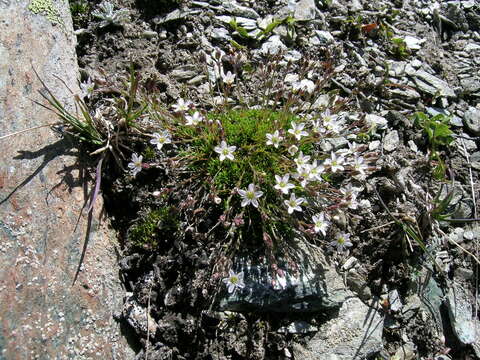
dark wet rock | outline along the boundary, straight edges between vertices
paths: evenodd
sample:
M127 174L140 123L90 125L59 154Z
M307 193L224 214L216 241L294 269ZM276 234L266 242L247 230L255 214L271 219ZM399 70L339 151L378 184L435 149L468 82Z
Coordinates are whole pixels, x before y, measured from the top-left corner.
M285 277L285 282L283 286L281 276L277 275L273 278L268 267L262 264L246 264L252 260L239 259L235 267L238 271L244 271L245 289L239 289L220 300L220 309L224 310L244 312L254 311L261 312L274 312L299 313L323 311L338 308L349 295L343 284L342 279L333 267L328 264L321 250L311 247L302 247L294 256L299 267L294 267L290 264L279 265L279 269Z

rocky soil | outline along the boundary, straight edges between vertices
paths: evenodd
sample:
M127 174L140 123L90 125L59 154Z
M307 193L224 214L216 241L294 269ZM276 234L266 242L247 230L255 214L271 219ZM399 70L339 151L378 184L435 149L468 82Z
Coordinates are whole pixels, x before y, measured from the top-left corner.
M132 182L112 167L103 184L106 209L119 233L123 251L120 262L122 279L129 292L122 309L117 309L116 318L129 326L138 359L471 359L480 358L477 305L479 244L478 207L480 156L480 3L473 1L441 1L425 0L369 1L186 1L113 0L115 11L128 10L106 22L94 15L102 3L76 0L71 3L78 41L77 52L83 82L92 77L97 88L88 101L92 108L101 108L113 97L132 64L146 86L158 92L159 101L169 107L181 98L208 105L212 98L208 85L215 74L208 65L215 51L223 50L221 61L233 70L239 62L256 69L274 60L288 62L298 72L307 61L311 70L303 76L315 81L330 73L322 92L336 92L352 113L360 114L376 129L366 143L370 151L379 153L375 171L363 182L360 197L363 206L337 222L353 234L353 246L348 253L338 253L324 240L296 247L286 256L278 256L278 268L287 275L287 284L281 287L270 270L268 259L247 251L233 261L235 269L244 271L247 281L245 292L228 294L221 280L225 273L215 273L219 244L196 235L178 237L163 231L160 245L152 249L140 249L129 243L129 232L158 201L157 197L169 184L151 183L151 179L169 178L149 170ZM448 127L454 131L454 141L448 146L439 146L438 153L447 168L440 181L431 174L439 160L428 158L432 151L427 135L412 119L414 112L448 115ZM244 96L254 100L263 83L245 75ZM442 212L455 222L442 221L435 198L444 199L452 191L452 199ZM326 152L347 146L345 140L322 143ZM411 228L418 230L426 249L408 233ZM207 211L203 228L213 227L213 213ZM175 194L177 203L186 206L187 194ZM275 19L285 20L272 30L266 28Z

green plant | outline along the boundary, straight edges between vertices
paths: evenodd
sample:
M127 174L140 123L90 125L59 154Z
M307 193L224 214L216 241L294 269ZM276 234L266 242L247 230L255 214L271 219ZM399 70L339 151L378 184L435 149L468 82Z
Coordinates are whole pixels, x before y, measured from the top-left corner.
M98 9L94 10L91 14L95 17L101 19L101 22L99 23L99 27L102 28L112 25L122 26L124 23L129 21L129 10L125 9L114 10L114 5L108 1L104 0L98 7Z
M148 250L154 250L160 243L160 241L167 239L171 239L173 235L178 229L179 222L176 211L173 207L166 206L153 210L152 210L129 230L128 237L133 245Z
M439 148L449 146L454 140L452 131L449 124L450 117L440 114L431 117L421 112L414 113L414 125L422 129L426 135L430 151L429 159L436 162L436 165L433 171L433 174L436 179L441 180L445 178L446 170L446 166L444 160L440 157Z
M395 58L399 60L403 60L410 56L410 51L409 51L405 42L402 38L391 38L391 42L389 47L389 51Z

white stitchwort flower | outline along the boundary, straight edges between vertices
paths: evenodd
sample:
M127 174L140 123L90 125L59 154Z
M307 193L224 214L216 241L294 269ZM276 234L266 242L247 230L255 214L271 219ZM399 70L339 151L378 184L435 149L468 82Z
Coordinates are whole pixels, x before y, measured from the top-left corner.
M189 101L185 101L181 98L179 98L176 104L172 105L172 107L175 112L184 112L188 111L190 107L192 104L193 103Z
M343 171L344 169L343 165L344 161L344 158L341 156L337 157L335 153L333 152L331 152L331 157L326 159L324 163L326 165L331 167L332 174L333 173L334 173L339 170L339 171Z
M322 133L326 130L323 127L321 121L317 119L318 120L311 120L312 127L312 131L316 133Z
M291 214L295 211L299 211L299 212L303 211L301 207L300 206L305 200L305 199L300 197L300 198L297 199L294 193L292 193L289 200L284 200L284 203L287 205L288 209L288 213Z
M153 139L150 140L150 143L157 146L157 149L160 150L162 149L163 145L171 143L170 133L166 130L164 130L159 133L156 132L152 134Z
M214 148L214 151L220 154L220 161L222 161L226 159L226 158L230 160L234 160L234 157L233 153L236 149L236 146L228 146L226 142L225 141L221 141L221 145Z
M234 83L236 75L229 71L225 74L224 74L222 70L222 78L223 82L227 85L232 85Z
M293 156L294 155L297 153L298 149L298 147L294 145L291 145L288 149L289 154Z
M298 140L300 140L302 136L307 136L309 135L308 132L304 131L305 123L302 123L296 124L293 120L291 124L292 128L288 130L288 133L292 134Z
M244 281L244 275L243 271L238 273L235 273L231 270L229 270L229 274L228 277L227 277L222 280L226 285L229 293L233 293L237 288L242 290L245 286Z
M322 165L317 164L317 159L310 164L310 180L313 181L318 180L316 181L321 181L322 179L321 175L324 171L324 166Z
M294 174L294 177L298 180L299 180L302 187L305 188L309 181L310 177L310 165L308 164L305 165L297 167L297 173Z
M352 246L353 245L350 240L350 234L342 232L337 234L336 238L334 241L330 242L330 245L336 247L337 251L340 252L344 251L347 248Z
M365 176L366 175L365 171L368 169L368 165L364 162L364 158L363 157L355 156L355 157L352 163L352 169L356 172L358 172L361 176Z
M80 85L80 88L82 92L82 97L85 98L85 97L89 99L93 93L94 91L95 84L90 77L89 77L86 82L82 82Z
M251 183L248 187L248 190L243 190L239 189L238 192L241 197L242 197L242 201L241 206L244 207L250 204L257 208L259 204L258 202L258 198L259 198L263 195L263 191L255 191L255 185Z
M276 148L278 148L280 143L284 138L280 136L279 131L277 130L272 134L267 133L266 136L267 140L266 144L268 145L272 145Z
M189 115L185 116L186 121L186 125L192 126L196 126L197 125L204 120L203 116L197 111L196 110L192 116Z
M128 167L130 170L131 174L135 177L137 173L141 171L142 169L142 164L143 156L141 155L139 156L135 153L133 153L132 156L132 160L129 164L128 162Z
M301 150L300 152L295 160L294 160L297 166L297 167L301 167L307 164L310 159L310 156L308 155L303 155L303 153Z
M275 175L276 185L273 187L276 189L282 191L283 194L288 194L289 190L294 188L295 186L294 184L290 183L289 182L289 178L290 176L291 175L287 174L282 177Z
M325 236L326 236L326 232L331 222L327 220L324 213L320 213L312 216L312 220L314 224L314 230L316 233L320 232Z

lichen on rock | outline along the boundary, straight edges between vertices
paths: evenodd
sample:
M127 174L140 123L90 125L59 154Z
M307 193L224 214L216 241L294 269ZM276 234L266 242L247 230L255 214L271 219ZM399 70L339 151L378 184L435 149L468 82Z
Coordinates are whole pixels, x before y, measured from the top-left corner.
M57 24L64 25L60 12L56 5L54 4L54 0L32 0L28 6L28 10L35 14L41 14L45 16L52 24Z

